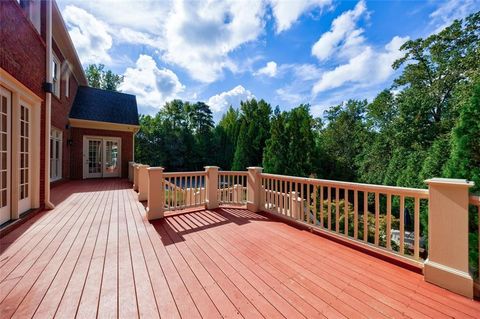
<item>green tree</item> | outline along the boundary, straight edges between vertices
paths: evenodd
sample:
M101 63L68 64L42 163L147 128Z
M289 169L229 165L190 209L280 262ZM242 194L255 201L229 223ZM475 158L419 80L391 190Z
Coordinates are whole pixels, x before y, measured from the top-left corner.
M238 138L232 166L232 169L237 170L244 170L249 166L257 166L261 165L262 161L263 150L265 146L265 142L269 136L270 124L271 106L263 100L256 101L255 98L244 102L242 100L240 107L241 112L239 118L240 126Z
M212 164L214 157L212 154L212 149L214 140L213 131L214 123L212 113L208 105L202 102L198 102L193 104L189 103L185 103L185 110L187 117L189 127L189 131L193 133L195 141L195 145L194 156L192 157L193 169L197 170L202 169L204 165Z
M480 102L480 81L478 81L473 88L471 98L465 102L461 109L459 118L452 134L451 153L450 158L445 168L445 176L456 178L465 178L475 182L475 188L471 190L474 192L480 192Z
M349 100L348 102L332 107L324 113L328 123L319 136L321 149L325 152L332 161L330 175L325 177L342 180L355 181L357 180L358 163L357 159L366 143L369 133L365 121L365 109L368 101Z
M239 111L230 106L214 130L214 149L215 158L214 163L226 171L231 169L235 152L239 130Z
M116 91L118 90L118 86L123 82L124 77L120 75L115 74L110 70L105 70L105 66L102 64L89 64L85 70L85 72L88 82L89 86L102 89Z
M266 173L271 173L278 174L286 172L288 167L288 158L290 154L288 149L290 145L290 138L287 134L287 112L281 112L278 106L274 110L274 115L271 120L270 135L269 139L267 139L263 157L263 167Z
M445 176L455 178L464 178L475 182L475 186L470 190L474 193L480 194L480 97L480 80L477 80L472 89L471 97L464 102L461 108L460 115L456 125L453 130L452 134L451 149L451 155L445 167ZM478 230L479 220L478 212L471 207L469 217L469 221L470 265L477 278L479 277L478 250L478 245L479 237Z

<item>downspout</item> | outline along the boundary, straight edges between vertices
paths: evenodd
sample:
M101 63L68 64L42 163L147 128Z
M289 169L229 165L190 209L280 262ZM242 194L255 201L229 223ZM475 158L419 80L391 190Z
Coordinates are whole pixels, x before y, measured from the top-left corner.
M45 113L45 178L44 182L45 194L45 207L48 209L52 209L55 207L50 201L50 146L51 124L51 92L47 91L46 93L45 108L46 106ZM46 11L46 82L51 84L53 80L52 71L52 0L48 0L46 3L47 6Z

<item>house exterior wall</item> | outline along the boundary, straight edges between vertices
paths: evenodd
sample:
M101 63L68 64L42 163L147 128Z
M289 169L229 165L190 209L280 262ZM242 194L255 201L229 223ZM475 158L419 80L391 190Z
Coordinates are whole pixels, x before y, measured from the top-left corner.
M69 114L78 88L78 83L74 76L70 73L67 77L67 72L69 72L64 65L66 61L65 58L56 44L53 40L53 49L56 56L59 60L62 67L60 85L60 90L58 98L55 94L52 94L51 111L51 125L57 129L61 130L63 134L62 149L62 179L70 179L70 148L68 144L69 135L69 131L67 127ZM66 82L67 78L69 82L69 93L67 98L65 92L67 87Z
M45 66L46 64L46 46L44 41L38 32L35 27L27 17L24 11L16 1L12 0L10 1L0 1L0 68L1 68L43 100L40 106L40 148L42 151L40 153L40 192L39 196L40 202L43 205L45 196L45 151L45 93L41 85L45 82L46 74Z
M70 131L72 143L70 147L71 151L71 158L70 179L83 179L83 166L84 162L83 151L83 137L86 136L113 137L121 138L121 170L122 178L126 178L128 175L128 163L133 160L133 142L134 135L132 132L114 131L71 127Z

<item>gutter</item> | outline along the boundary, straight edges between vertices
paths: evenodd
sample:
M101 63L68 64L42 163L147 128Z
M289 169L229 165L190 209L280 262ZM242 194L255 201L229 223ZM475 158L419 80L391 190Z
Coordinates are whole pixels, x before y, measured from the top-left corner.
M50 201L50 148L51 122L51 104L52 96L50 91L47 91L46 93L45 108L46 106L45 117L45 175L44 186L45 200L44 204L47 209L52 209L56 206ZM52 0L48 0L46 4L47 5L46 20L46 83L51 84L53 80L51 63L52 63Z

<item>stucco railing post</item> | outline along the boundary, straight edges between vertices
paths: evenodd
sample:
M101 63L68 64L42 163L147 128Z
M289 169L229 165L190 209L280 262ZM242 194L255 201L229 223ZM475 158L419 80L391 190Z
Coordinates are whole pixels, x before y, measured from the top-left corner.
M128 181L131 182L133 181L134 170L134 166L135 162L131 161L128 164Z
M141 201L146 201L148 198L148 173L147 169L150 167L147 165L139 165L137 166L138 174L138 200Z
M147 169L148 175L148 186L147 219L152 220L159 219L164 217L164 201L165 191L163 173L164 168L160 167L152 167Z
M261 174L264 168L260 167L248 167L247 182L247 209L253 212L257 212L261 211L262 206L261 181Z
M139 184L138 173L139 173L138 166L141 164L135 164L137 163L133 164L133 189L134 191L138 191L138 182Z
M474 184L465 180L436 178L425 181L429 187L429 210L428 225L429 247L428 258L425 263L424 268L424 275L426 281L473 299L473 280L469 273L468 227L469 189Z
M214 209L219 207L218 200L218 173L219 167L215 166L205 166L206 176L205 180L206 194L206 204L205 204L207 209Z
M292 206L291 209L291 217L297 220L301 219L302 211L302 200L297 194L297 192L293 191L291 193L290 191L291 200L291 202L290 200Z

